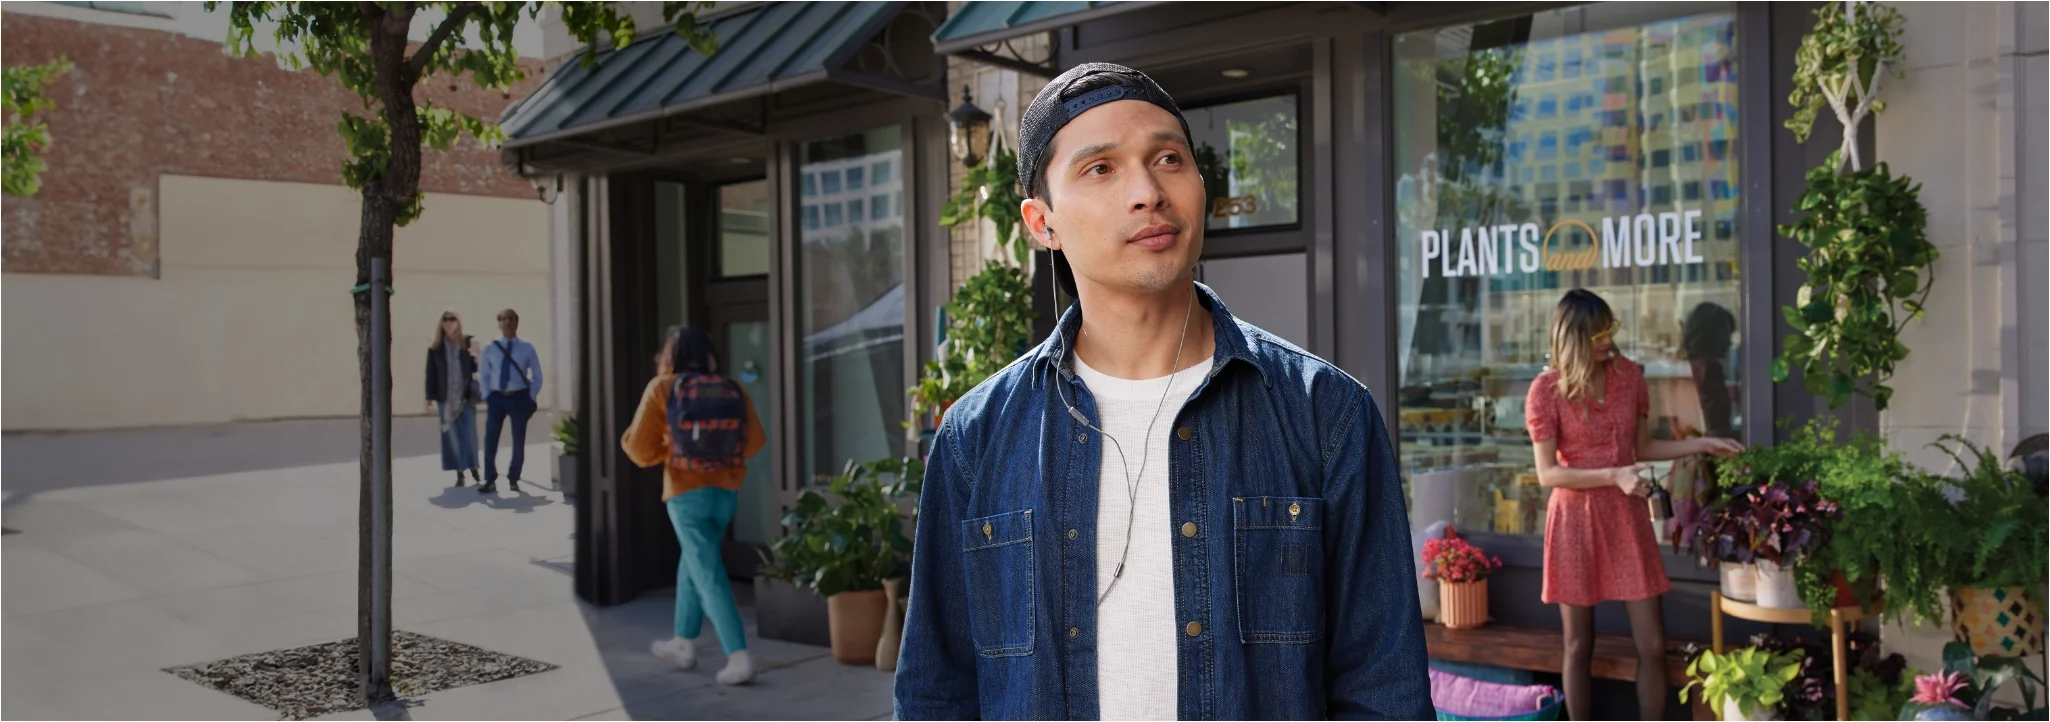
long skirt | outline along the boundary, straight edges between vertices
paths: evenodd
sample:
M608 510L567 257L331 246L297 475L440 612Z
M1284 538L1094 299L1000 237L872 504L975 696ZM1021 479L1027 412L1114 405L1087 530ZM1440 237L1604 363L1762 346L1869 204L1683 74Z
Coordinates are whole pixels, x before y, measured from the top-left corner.
M443 471L475 470L479 469L478 452L479 439L476 426L476 411L474 405L464 404L439 435Z

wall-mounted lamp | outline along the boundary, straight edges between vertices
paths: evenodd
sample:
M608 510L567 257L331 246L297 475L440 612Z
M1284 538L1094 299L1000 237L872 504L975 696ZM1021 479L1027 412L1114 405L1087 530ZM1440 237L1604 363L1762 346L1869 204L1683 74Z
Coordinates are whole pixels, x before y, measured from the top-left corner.
M984 157L989 147L991 114L974 105L968 88L964 85L962 104L948 113L950 129L950 144L953 157L968 167L973 167Z

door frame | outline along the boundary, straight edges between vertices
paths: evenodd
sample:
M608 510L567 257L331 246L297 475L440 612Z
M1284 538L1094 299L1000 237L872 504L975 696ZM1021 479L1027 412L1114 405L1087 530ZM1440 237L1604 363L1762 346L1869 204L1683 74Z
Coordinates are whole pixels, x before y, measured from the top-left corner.
M730 338L723 333L728 323L758 322L768 326L770 321L766 278L755 277L749 279L720 282L727 287L718 292L709 292L706 297L716 299L704 307L704 328L710 330L716 348L723 352L731 348ZM768 552L768 546L739 541L730 523L722 539L721 552L729 577L735 579L753 579L760 566L760 553ZM772 461L777 441L774 431L764 426L769 435L768 444L756 458L763 463ZM761 370L766 383L773 387L774 358L764 360L769 367ZM780 494L769 497L781 506ZM770 469L769 482L774 485L774 470ZM759 298L752 300L747 297L758 294ZM732 373L722 367L721 374ZM757 409L763 408L760 402L756 402ZM744 508L735 513L748 513Z

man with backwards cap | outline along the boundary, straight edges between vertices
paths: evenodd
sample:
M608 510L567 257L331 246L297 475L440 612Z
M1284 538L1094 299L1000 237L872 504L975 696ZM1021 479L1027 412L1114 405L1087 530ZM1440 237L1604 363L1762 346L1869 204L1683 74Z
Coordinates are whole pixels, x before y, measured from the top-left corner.
M927 460L895 695L896 715L903 719L1208 719L1433 718L1405 503L1382 414L1366 388L1332 365L1230 314L1222 299L1192 278L1202 250L1207 201L1185 120L1170 97L1143 73L1111 64L1088 64L1067 71L1040 91L1021 119L1019 162L1025 226L1054 257L1056 282L1076 299L1050 338L956 402L940 425Z

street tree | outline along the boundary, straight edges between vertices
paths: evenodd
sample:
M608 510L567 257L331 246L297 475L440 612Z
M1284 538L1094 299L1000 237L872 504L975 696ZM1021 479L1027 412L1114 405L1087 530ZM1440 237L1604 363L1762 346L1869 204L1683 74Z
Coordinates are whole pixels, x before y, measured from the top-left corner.
M389 480L390 459L372 448L388 448L389 374L373 380L373 349L381 350L378 366L389 368L388 318L375 319L383 337L372 339L372 293L391 293L390 287L371 288L371 268L376 259L391 267L395 228L417 219L423 211L420 178L423 147L446 152L466 136L490 145L503 138L493 119L476 118L422 98L423 81L432 77L463 78L483 89L506 91L525 77L514 42L515 27L523 20L537 20L546 2L206 2L209 13L225 7L230 23L226 44L235 55L256 56L254 40L258 28L271 28L282 63L296 71L308 69L337 81L361 101L360 109L342 111L337 127L347 149L340 180L362 196L353 296L361 394L360 482L361 486L358 647L362 690L368 703L391 698L389 620L373 620L373 610L389 610L389 584L372 585L375 576L389 580L389 555L373 566L376 544L389 551L390 529L373 530L374 515L390 518L389 493L372 494L373 479ZM588 47L582 62L594 62L596 39L623 48L636 38L635 21L612 2L561 3L561 17L570 34ZM716 53L716 40L696 16L710 7L710 2L664 2L663 19L700 54ZM432 28L419 43L410 38L416 19ZM373 585L383 589L374 600Z
M71 62L61 58L44 64L8 66L4 68L4 99L0 99L0 107L4 107L4 127L0 127L0 150L4 150L4 191L6 195L22 197L34 195L40 189L40 176L45 166L40 154L50 143L46 125L35 116L54 108L54 102L46 96L45 86L71 69Z

